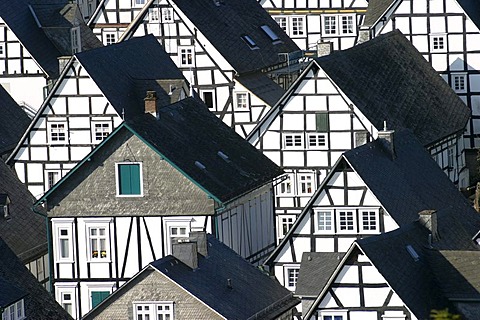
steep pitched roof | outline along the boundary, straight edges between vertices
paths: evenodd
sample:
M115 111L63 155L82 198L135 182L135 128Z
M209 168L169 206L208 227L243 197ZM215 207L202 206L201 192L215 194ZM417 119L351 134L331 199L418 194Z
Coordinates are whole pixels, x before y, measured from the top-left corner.
M0 279L7 279L13 286L29 295L25 297L25 315L30 319L71 319L67 312L62 308L37 280L15 255L5 242L0 237ZM0 292L10 292L10 287L0 286ZM24 231L23 235L29 234Z
M480 3L477 1L461 0L457 0L458 3L463 9L470 18L475 25L480 29Z
M19 288L14 285L6 279L0 278L0 310L11 305L26 296L26 292Z
M349 49L342 51L337 51L327 56L317 58L316 61L334 82L373 125L378 129L383 128L383 122L387 121L389 128L396 129L403 127L411 129L419 139L423 145L428 145L455 133L461 132L464 128L470 115L469 109L450 87L419 53L400 31L396 30L378 37Z
M133 38L127 41L79 53L75 55L78 60L98 86L105 96L110 102L120 116L124 113L127 118L143 112L142 105L147 89L157 91L157 96L169 94L156 82L163 79L184 80L183 75L163 49L153 35L148 35L143 37Z
M363 25L367 26L371 26L375 24L386 12L396 1L397 0L369 0L367 10L363 24Z
M236 80L269 105L272 106L280 99L285 92L286 91L266 75L260 72L254 72L256 73L243 74L237 77L236 76Z
M0 84L0 155L12 150L18 142L29 125L31 120L23 110L18 105L3 87Z
M29 1L23 0L10 1L6 0L0 0L0 16L32 56L38 64L50 78L57 78L59 74L59 70L57 58L61 55L57 48L53 44L42 30L37 24L33 15L29 7Z
M344 157L354 170L362 179L391 216L401 226L416 220L420 211L425 210L437 210L440 222L439 227L440 233L452 240L457 239L472 239L480 228L480 217L465 198L455 187L431 157L424 149L410 130L400 130L394 133L394 143L395 155L394 159L385 147L383 138L373 142L345 152ZM452 243L444 245L451 245L458 249L470 247L470 244ZM456 228L452 228L455 224Z
M161 108L159 112L159 121L150 115L143 115L127 121L127 126L133 130L139 137L147 142L178 167L188 176L203 187L211 194L222 202L229 201L266 183L284 172L269 159L243 139L208 110L203 103L193 98L187 98L169 106ZM205 169L200 168L203 164Z
M268 307L274 310L274 305L280 302L283 311L287 310L298 304L298 300L292 297L291 293L276 281L253 266L213 236L208 235L208 257L198 256L198 268L193 270L181 262L172 266L171 261L177 259L171 256L155 261L151 265L208 305L227 319L247 319L263 311ZM227 288L227 279L231 280L232 289ZM269 319L273 315L266 313L262 319Z
M0 236L23 262L27 262L47 253L46 223L44 218L32 212L31 208L35 200L23 183L19 181L16 175L4 162L0 160L0 194L7 194L11 202L9 205L10 219L6 221L2 214L0 217Z

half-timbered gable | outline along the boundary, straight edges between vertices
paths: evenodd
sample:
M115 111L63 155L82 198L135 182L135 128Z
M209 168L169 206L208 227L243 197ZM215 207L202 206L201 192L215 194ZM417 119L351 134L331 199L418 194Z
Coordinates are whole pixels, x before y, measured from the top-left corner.
M477 317L470 312L479 306L475 301L470 305L471 309L462 309L466 301L477 295L478 274L471 273L471 268L465 266L465 262L474 260L479 254L478 247L471 239L472 229L468 224L478 227L479 223L478 215L466 214L469 217L457 218L465 213L462 209L450 207L449 203L445 202L444 207L436 211L427 210L419 213L418 221L407 224L398 229L388 233L356 241L350 248L323 288L310 309L305 315L304 319L331 319L334 315L338 319L427 319L433 310L449 309L455 310L454 305L460 306L457 311L467 311L465 319L473 319ZM464 259L463 263L458 263L459 256Z
M9 1L0 1L0 83L12 96L18 103L33 111L38 110L44 100L45 96L55 80L60 76L61 68L57 59L63 56L101 45L88 29L76 9L76 5L70 4L66 1L61 0L53 1L48 5L30 1L20 0L13 3Z
M355 240L391 231L416 219L420 211L428 209L435 210L450 206L462 214L467 221L476 215L468 202L442 172L410 131L402 130L391 134L388 138L391 143L382 138L344 153L305 208L288 233L266 262L280 282L294 291L302 255L306 252L346 252ZM477 226L471 226L470 239L474 237ZM386 133L381 131L380 136Z
M478 75L480 68L478 54L480 39L480 18L478 14L480 10L479 4L475 1L453 0L418 1L406 1L381 0L377 1L370 1L364 24L372 37L398 28L433 67L455 91L470 109L472 114L471 119L464 134L466 147L470 149L480 146L480 141L477 135L480 131L480 111L477 106L480 91Z
M302 50L311 50L315 51L317 43L322 42L331 42L334 50L344 50L355 45L358 35L358 27L362 25L368 2L364 0L317 1L270 0L260 0L259 2L262 6Z
M41 284L48 290L50 290L50 280L47 241L47 234L45 220L46 214L44 210L37 212L37 214L33 213L31 209L35 199L28 190L25 185L20 182L13 171L0 159L0 236L17 256L20 261L27 267ZM7 258L2 256L2 260Z
M13 99L4 88L0 85L0 111L2 115L0 118L0 159L6 159L13 150L27 128L31 120L25 112Z
M148 34L154 34L173 60L194 86L200 96L211 110L241 135L246 136L267 111L285 91L262 71L270 71L286 65L290 53L299 49L254 0L219 2L217 6L214 1L149 1L137 9L130 0L116 1L107 0L104 4L105 9L99 11L97 17L89 24L106 45L106 35L112 35L112 29L121 40ZM105 16L114 15L128 19L121 6L128 6L135 17L127 29L123 23L117 24L101 21ZM113 5L117 9L110 9Z
M60 78L57 82L9 159L9 164L13 165L21 181L25 183L33 194L38 197L55 184L116 127L126 118L132 117L140 112L148 90L154 90L158 93L156 98L159 105L169 104L188 95L189 90L181 73L162 49L154 36L134 39L114 46L89 50L78 54L68 62Z
M152 261L171 253L173 242L188 237L190 231L203 230L214 234L242 256L257 264L274 249L275 237L271 180L282 173L280 169L208 111L204 104L192 97L168 106L149 109L150 101L145 101L145 112L153 112L128 119L122 124L37 202L46 204L50 219L53 248L52 264L56 299L60 302L66 297L70 297L74 317L79 318L98 304L101 300Z
M288 172L285 180L276 186L276 212L279 217L279 237L283 237L281 230L287 231L310 197L343 152L371 140L387 124L388 128L411 128L449 177L462 187L468 185L468 171L465 166L461 134L468 118L468 109L448 86L399 32L394 32L349 49L318 58L311 62L298 79L246 139Z
M299 302L283 287L246 261L211 235L190 239L197 243L187 242L175 244L175 251L170 255L153 262L88 314L83 319L109 319L116 317L137 319L146 315L156 319L162 315L168 319L249 319L253 318L291 320L293 307Z

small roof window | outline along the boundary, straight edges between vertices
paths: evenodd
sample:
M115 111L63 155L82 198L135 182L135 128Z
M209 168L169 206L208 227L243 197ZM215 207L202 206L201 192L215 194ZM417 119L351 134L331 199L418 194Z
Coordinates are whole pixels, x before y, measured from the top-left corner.
M243 35L242 38L249 46L252 49L258 49L258 47L255 41L248 35Z
M268 26L266 25L262 25L261 28L272 41L273 42L279 41L280 39L276 33Z
M406 248L407 251L411 256L414 260L416 263L420 258L420 257L413 247L411 245L407 245Z

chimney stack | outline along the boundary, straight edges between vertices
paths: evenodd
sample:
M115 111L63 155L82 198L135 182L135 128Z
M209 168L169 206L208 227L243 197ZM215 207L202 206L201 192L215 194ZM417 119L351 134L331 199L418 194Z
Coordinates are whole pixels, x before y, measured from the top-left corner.
M371 40L371 35L370 28L367 26L360 26L359 31L357 44L360 44L367 41Z
M172 244L172 255L179 260L188 266L193 269L197 269L198 267L197 245L196 242L191 242L188 240L179 241Z
M317 57L325 56L330 54L333 50L333 44L332 42L319 40L317 43Z
M394 130L387 130L387 125L385 120L384 122L384 127L382 131L378 131L378 138L381 139L382 144L387 152L389 152L393 160L394 159L396 158L394 144Z
M146 92L146 97L144 98L145 104L144 108L145 113L149 113L155 115L157 115L157 101L158 99L155 91L150 91L150 90Z
M420 212L419 213L419 222L431 232L432 238L433 241L437 241L440 239L438 231L437 220L437 214L436 210L424 210Z
M191 242L196 242L197 246L197 249L198 253L205 257L208 255L207 240L206 232L204 231L191 231L189 234L189 238Z

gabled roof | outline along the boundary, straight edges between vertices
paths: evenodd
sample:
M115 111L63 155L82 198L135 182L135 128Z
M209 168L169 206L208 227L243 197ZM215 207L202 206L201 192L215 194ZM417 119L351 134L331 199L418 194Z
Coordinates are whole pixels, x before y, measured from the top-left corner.
M75 57L86 70L119 115L125 113L125 117L129 118L142 112L143 100L146 94L146 89L157 91L157 96L168 95L157 82L157 80L184 80L183 75L166 53L153 35L147 35L104 47L90 50L76 54Z
M26 294L24 307L26 317L30 319L71 319L67 312L56 302L51 294L45 290L45 289L15 255L13 251L8 247L4 241L0 237L0 279L7 279L13 287L24 293L16 292L20 298ZM1 295L14 293L11 286L4 286L0 284L0 289ZM25 230L22 234L24 237L29 233Z
M304 252L302 257L299 274L295 290L295 295L302 297L317 297L321 290L326 284L330 276L340 263L345 253L333 252Z
M158 270L227 319L248 319L257 314L262 315L261 319L273 319L275 307L285 311L296 305L299 301L293 297L291 293L276 281L253 266L210 234L207 241L208 257L198 256L198 268L194 270L180 262L172 266L171 261L178 260L171 255L150 264ZM230 279L232 288L227 288L227 279ZM261 312L270 309L271 313L261 314Z
M397 0L369 0L367 10L363 24L363 25L368 26L373 26L379 19L383 17L383 16L386 12Z
M243 74L236 77L237 81L244 86L267 104L272 107L282 96L285 92L285 90L266 75L260 72L254 72L256 73Z
M102 152L102 147L116 136L120 130L129 130L164 159L218 202L223 203L228 202L269 182L284 172L269 159L242 138L207 109L205 105L197 99L190 97L168 106L160 108L158 120L150 114L142 114L125 121L88 155L58 183L43 196L37 203L41 203L51 196L58 188L61 192L62 186L85 162L97 152ZM55 205L49 202L49 206Z
M59 74L59 70L57 58L61 55L57 48L53 44L42 30L37 24L29 6L29 1L23 0L7 1L9 0L0 0L0 17L4 20L8 27L16 36L46 74L51 78L57 78Z
M420 211L425 210L437 210L439 215L439 227L440 233L449 238L451 242L444 245L450 245L458 249L471 247L472 243L453 242L459 239L472 239L480 228L480 216L473 208L465 197L460 193L421 145L410 130L398 130L394 135L395 158L386 150L383 139L378 139L373 142L345 152L343 156L353 169L357 173L395 221L401 226L416 220ZM454 224L458 228L451 228Z
M12 150L19 141L25 131L32 120L27 115L0 84L0 155L4 154Z
M315 60L332 80L374 126L378 129L383 128L383 122L387 120L388 128L397 129L402 127L411 129L423 145L429 145L455 133L463 132L470 114L469 109L446 82L437 73L400 31L395 30L349 49L342 51L337 51L327 56L320 57Z
M0 194L6 194L10 200L9 209L11 219L7 220L3 217L3 210L0 216L0 236L23 262L29 262L38 257L47 253L47 247L46 226L45 219L39 215L34 213L31 209L35 199L30 193L25 185L19 181L16 175L4 162L0 160Z

